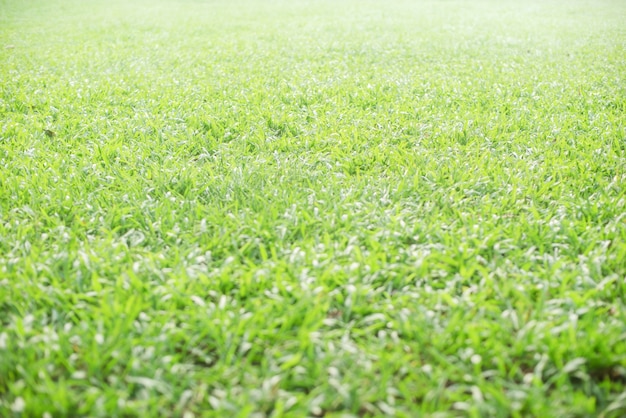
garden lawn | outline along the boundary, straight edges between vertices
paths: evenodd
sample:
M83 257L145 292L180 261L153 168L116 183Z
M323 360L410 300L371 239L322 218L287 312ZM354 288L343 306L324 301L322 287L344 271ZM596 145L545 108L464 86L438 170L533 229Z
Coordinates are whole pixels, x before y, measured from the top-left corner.
M213 417L626 416L626 2L619 0L441 1L51 0L0 0L0 417L131 416Z

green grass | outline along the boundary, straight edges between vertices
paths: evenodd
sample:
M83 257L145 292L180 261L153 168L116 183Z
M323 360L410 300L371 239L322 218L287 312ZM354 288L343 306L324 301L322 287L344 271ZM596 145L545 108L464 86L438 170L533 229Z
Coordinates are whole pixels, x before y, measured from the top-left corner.
M620 417L626 414L626 20L624 1L282 1L86 1L0 0L0 416L192 416L275 417L326 416Z

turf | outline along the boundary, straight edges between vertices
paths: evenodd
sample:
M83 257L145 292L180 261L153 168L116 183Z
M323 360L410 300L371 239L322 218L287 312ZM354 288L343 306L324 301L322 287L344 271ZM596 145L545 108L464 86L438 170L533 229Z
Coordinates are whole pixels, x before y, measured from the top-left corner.
M622 1L377 1L202 1L182 0L86 1L0 0L0 416L184 416L248 417L451 416L594 416L617 417L626 415L626 4Z

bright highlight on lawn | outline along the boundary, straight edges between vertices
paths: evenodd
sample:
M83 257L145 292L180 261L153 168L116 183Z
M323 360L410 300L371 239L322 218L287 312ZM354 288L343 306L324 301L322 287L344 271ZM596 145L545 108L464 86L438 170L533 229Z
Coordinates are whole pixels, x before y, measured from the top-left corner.
M579 1L223 0L0 0L0 416L5 417L509 417L626 417L626 2L619 0Z

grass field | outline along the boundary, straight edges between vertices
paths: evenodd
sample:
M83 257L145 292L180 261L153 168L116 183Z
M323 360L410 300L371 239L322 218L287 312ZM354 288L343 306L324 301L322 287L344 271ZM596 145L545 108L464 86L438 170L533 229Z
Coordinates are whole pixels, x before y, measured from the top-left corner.
M626 3L620 0L580 1L378 1L116 0L112 1L0 0L0 417L132 416L299 417L399 416L546 417L626 417Z

